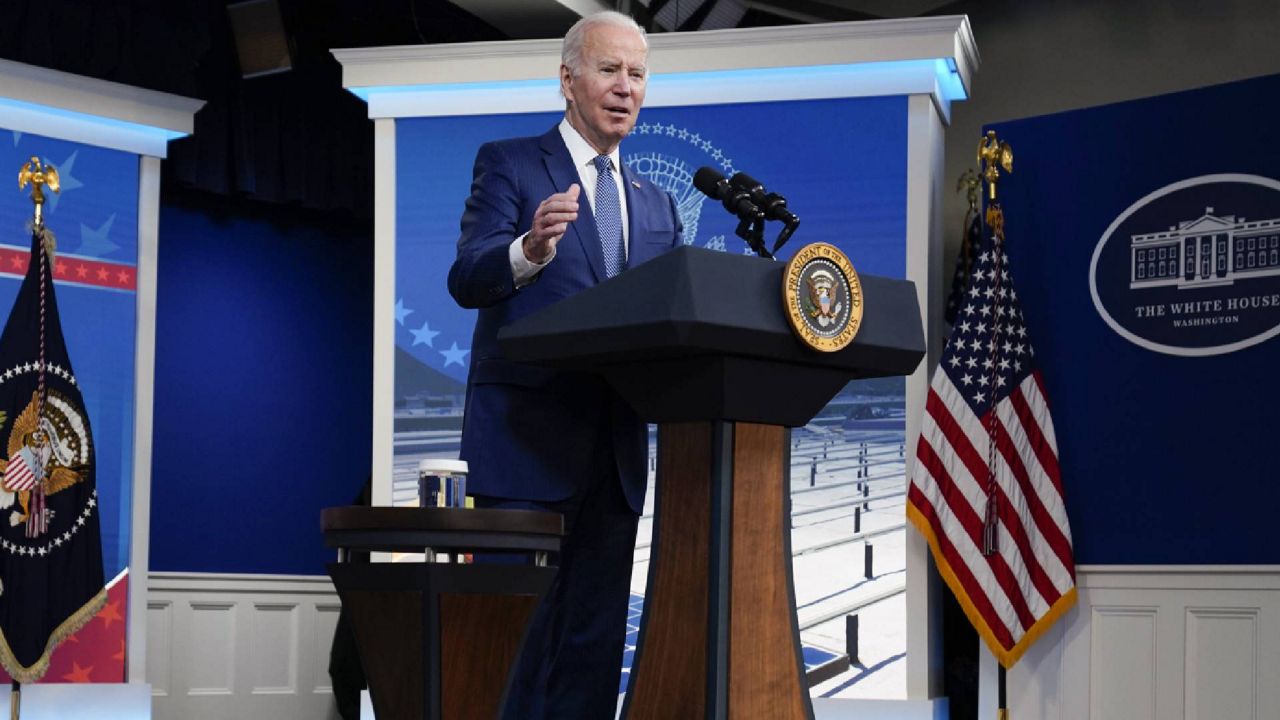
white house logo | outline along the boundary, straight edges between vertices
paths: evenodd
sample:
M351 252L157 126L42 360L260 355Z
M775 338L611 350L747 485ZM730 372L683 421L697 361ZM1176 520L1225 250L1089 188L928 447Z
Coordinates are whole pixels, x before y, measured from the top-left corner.
M687 128L667 123L639 123L624 146L628 151L624 157L625 164L633 171L674 196L684 229L683 238L685 244L691 245L696 243L699 221L705 196L693 186L692 180L697 168L704 166L715 166L727 176L735 172L732 160L708 139ZM715 235L701 244L706 248L726 250L724 235Z
M1090 270L1090 292L1100 316L1121 336L1149 350L1182 356L1205 356L1233 352L1264 341L1280 333L1280 181L1255 175L1219 174L1187 179L1158 189L1131 205L1112 222L1095 247Z

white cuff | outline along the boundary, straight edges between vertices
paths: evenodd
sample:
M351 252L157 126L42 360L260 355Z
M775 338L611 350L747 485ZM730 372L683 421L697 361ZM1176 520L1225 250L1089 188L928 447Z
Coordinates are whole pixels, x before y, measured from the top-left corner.
M514 240L509 247L509 259L515 287L520 288L532 282L535 278L555 257L555 248L553 247L550 256L542 263L535 263L527 259L524 253L522 245L524 239L529 233L525 233Z

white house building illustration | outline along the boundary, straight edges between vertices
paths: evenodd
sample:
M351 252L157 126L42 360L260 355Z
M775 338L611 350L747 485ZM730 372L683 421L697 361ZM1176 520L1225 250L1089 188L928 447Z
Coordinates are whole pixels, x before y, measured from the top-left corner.
M1280 275L1280 218L1252 222L1229 215L1214 215L1214 207L1208 207L1199 219L1181 222L1167 231L1131 236L1131 264L1130 285L1132 289L1175 285L1180 289L1232 284L1236 279Z

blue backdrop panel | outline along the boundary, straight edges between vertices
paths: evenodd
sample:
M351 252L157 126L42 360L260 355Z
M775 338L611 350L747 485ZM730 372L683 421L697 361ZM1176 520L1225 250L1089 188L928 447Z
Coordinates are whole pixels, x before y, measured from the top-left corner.
M1280 114L1280 75L1165 96L993 125L1016 151L1015 172L1000 183L1012 267L1053 408L1077 563L1277 563L1280 549L1269 531L1280 496L1269 438L1277 424L1275 368L1280 367L1280 341L1272 337L1280 320L1280 261L1271 258L1273 244L1280 241L1280 151L1273 119Z
M70 358L82 391L96 446L96 481L100 499L104 570L108 581L128 565L131 524L131 496L133 439L136 308L134 291L55 280L61 320ZM0 165L14 182L19 168L33 156L54 165L60 173L62 192L50 195L45 207L46 224L56 233L60 262L73 263L76 258L114 263L115 270L133 274L137 256L138 156L130 153L5 130L0 132ZM15 184L0 195L0 244L28 251L30 247L29 223L33 207L26 192L19 193ZM21 280L21 270L16 274L8 267L0 275L0 314L7 318Z
M323 575L333 553L324 547L318 521L321 508L350 504L367 479L370 456L372 253L366 237L353 238L318 225L240 217L227 219L210 212L166 205L161 208L156 353L155 416L150 554L152 570Z
M622 143L623 161L677 197L689 244L742 253L746 245L732 233L737 221L691 186L692 176L700 166L713 166L726 175L743 170L785 196L803 224L781 256L808 242L823 241L840 245L861 272L900 277L905 275L905 225L907 105L904 97L883 97L645 109L633 134ZM397 239L396 374L397 432L460 429L461 393L468 365L474 312L459 309L446 291L446 276L456 252L460 218L469 189L476 149L487 140L544 133L558 122L563 112L531 114L407 119L397 122ZM456 446L399 443L396 455L456 451ZM766 240L771 244L780 226L770 224Z

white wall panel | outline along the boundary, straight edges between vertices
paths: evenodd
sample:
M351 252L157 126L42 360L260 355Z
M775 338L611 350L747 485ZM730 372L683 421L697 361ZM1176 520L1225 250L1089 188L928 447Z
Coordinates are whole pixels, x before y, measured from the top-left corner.
M151 684L153 695L164 696L169 694L171 675L172 622L173 604L169 602L147 603L146 664L146 678Z
M221 695L234 693L234 661L236 653L236 642L237 608L235 603L219 601L197 601L189 603L184 624L179 628L180 642L184 643L182 656L185 660L187 694L192 695Z
M1186 618L1186 716L1188 720L1257 720L1259 610L1253 609L1190 608Z
M1156 720L1156 667L1157 649L1155 608L1129 608L1095 607L1092 611L1092 624L1090 666L1090 717L1099 720Z
M252 612L251 662L252 692L256 694L291 694L297 691L298 633L299 606L295 603L285 604L255 603Z
M1007 674L1010 717L1052 720L1280 720L1280 566L1082 566L1077 569L1079 601ZM995 718L995 660L984 648L978 717L988 720Z
M214 720L226 718L269 718L273 720L338 720L327 669L329 653L340 604L330 581L325 577L249 575L153 573L149 576L147 677L152 679L154 720Z

